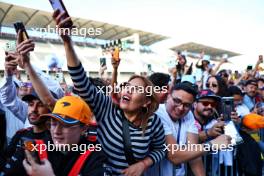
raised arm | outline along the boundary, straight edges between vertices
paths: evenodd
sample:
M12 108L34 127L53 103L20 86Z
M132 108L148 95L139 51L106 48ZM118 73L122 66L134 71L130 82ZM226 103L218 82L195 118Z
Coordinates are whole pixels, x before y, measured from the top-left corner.
M112 104L111 98L106 96L93 85L88 78L81 63L76 54L70 37L69 34L65 33L60 33L61 37L63 41L66 54L67 61L69 72L69 73L74 84L75 89L78 91L79 96L80 96L85 100L92 110L96 118L97 122L101 120L102 118L107 117L111 110ZM62 29L65 25L70 19L70 17L67 18L63 20L59 20L65 15L65 13L61 13L60 14L58 10L54 12L53 17L57 24L59 29Z
M253 71L253 74L251 74L255 77L258 70L259 66L263 61L262 55L260 55L258 60Z
M28 74L34 88L34 89L40 98L44 105L45 104L51 110L52 110L56 102L56 100L52 95L46 86L39 77L36 72L33 68L30 62L29 54L27 54L31 51L33 51L35 46L32 40L26 40L17 45L17 51L19 54L19 58L18 62L20 67L24 69L27 73ZM22 33L19 32L18 34L18 38L21 37L22 37Z
M8 109L20 120L21 120L24 124L27 118L28 107L27 103L23 102L17 95L17 91L13 79L14 70L16 69L17 65L17 56L16 54L8 53L5 59L5 76L4 81L1 87L0 88L0 99L3 105Z
M120 58L119 60L115 60L113 57L111 58L113 69L111 83L111 88L112 86L113 90L115 89L118 83L117 81L118 73L118 69L120 62ZM117 105L119 102L118 98L119 99L117 92L116 94L115 91L112 91L111 94L111 98L112 96L113 102L115 102Z
M222 65L228 61L226 59L222 59L218 64L215 69L214 68L211 74L213 75L217 75L216 74Z

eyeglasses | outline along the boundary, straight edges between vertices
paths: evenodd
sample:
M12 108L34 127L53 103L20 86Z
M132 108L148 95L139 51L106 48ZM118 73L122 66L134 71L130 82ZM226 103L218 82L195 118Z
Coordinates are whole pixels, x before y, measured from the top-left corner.
M184 109L188 110L192 107L192 103L186 103L182 102L182 100L176 97L171 96L174 103L174 105L178 106L182 106L181 105L185 108Z
M70 129L75 127L80 126L80 124L70 125L66 124L56 121L51 121L50 124L51 127L54 128L58 126L62 128L63 129Z
M202 105L207 107L208 106L210 105L212 108L216 108L217 104L216 102L203 101L199 101Z
M206 83L206 87L209 88L210 86L214 88L218 87L218 85L214 83L209 84L211 83Z

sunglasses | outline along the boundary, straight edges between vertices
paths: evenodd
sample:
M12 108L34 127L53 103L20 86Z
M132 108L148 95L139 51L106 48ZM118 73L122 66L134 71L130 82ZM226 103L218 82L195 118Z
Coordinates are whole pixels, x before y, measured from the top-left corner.
M223 77L229 77L229 74L227 73L221 73L220 76Z
M200 101L199 101L202 105L207 107L208 106L210 105L212 108L216 108L217 104L216 102Z
M206 87L209 88L210 86L214 88L218 87L218 85L213 83L212 84L206 83Z

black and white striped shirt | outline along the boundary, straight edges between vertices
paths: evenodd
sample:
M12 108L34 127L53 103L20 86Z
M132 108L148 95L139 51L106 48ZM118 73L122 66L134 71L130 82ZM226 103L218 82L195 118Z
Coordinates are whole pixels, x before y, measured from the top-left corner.
M103 150L107 156L109 165L112 169L114 175L120 175L122 170L127 168L129 166L126 160L124 150L124 142L122 136L122 119L125 118L123 111L117 106L113 103L111 97L106 96L97 89L89 80L81 64L77 67L68 67L69 71L75 87L81 97L85 100L92 110L96 118L98 125L98 139L102 146ZM133 155L135 159L139 161L145 158L145 157L149 157L153 160L154 164L160 161L165 155L164 146L165 142L165 138L163 126L160 119L154 115L149 118L146 130L144 136L142 128L136 127L131 123L129 123L129 128L130 132Z

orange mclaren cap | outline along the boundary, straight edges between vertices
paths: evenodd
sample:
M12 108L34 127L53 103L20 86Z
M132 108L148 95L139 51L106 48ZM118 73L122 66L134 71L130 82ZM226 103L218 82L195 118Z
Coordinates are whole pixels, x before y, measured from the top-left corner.
M264 116L258 115L259 114L255 114L251 113L253 114L249 114L245 116L244 117L242 122L244 126L250 129L257 129L264 128Z
M93 116L92 112L88 105L87 105L85 101L84 102L81 98L74 96L64 96L64 97L60 99L57 101L53 110L52 113L40 115L43 116L48 116L56 119L62 122L70 125L71 124L76 124L80 122L85 124L89 124L92 120L92 116Z

